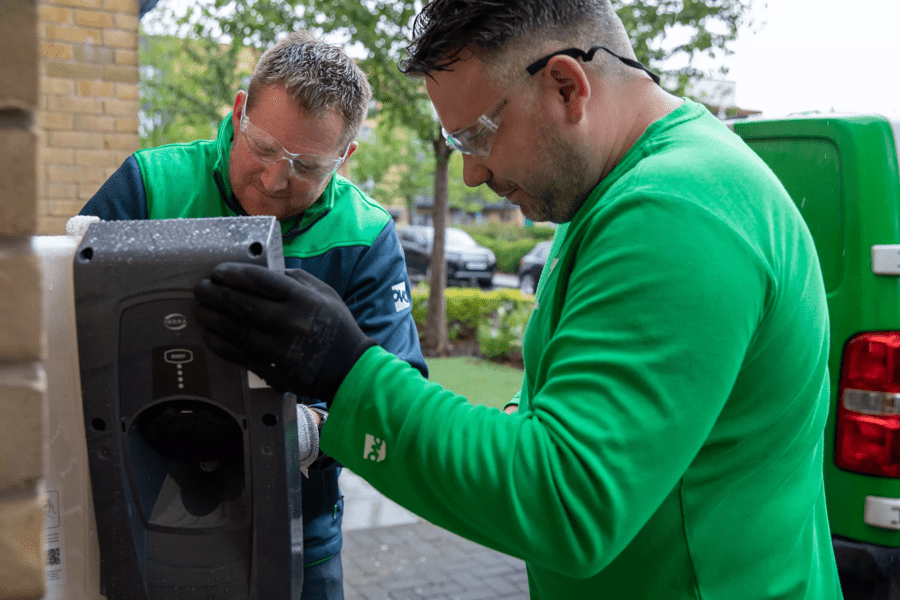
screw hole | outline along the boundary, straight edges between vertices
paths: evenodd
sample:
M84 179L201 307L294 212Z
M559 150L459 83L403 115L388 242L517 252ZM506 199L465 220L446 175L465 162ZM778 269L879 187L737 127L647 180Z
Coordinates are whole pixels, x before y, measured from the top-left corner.
M249 252L251 256L258 257L262 255L264 249L263 244L257 241L250 244L249 248Z
M84 262L89 262L93 257L93 249L90 247L86 247L80 251L80 259Z
M106 429L106 424L104 420L100 418L94 418L91 423L92 428L96 431L102 431Z
M277 423L277 417L271 414L266 414L262 417L262 421L264 425L271 427L275 426Z

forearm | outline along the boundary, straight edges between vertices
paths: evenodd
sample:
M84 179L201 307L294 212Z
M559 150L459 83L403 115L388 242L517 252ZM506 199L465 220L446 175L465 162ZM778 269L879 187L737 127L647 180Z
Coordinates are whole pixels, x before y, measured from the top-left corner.
M596 484L573 448L559 448L553 432L533 416L507 415L493 408L471 405L463 398L425 380L382 351L373 349L356 366L337 394L322 436L323 449L371 483L388 497L430 521L464 537L513 556L540 563L577 577L596 572L607 558L601 549L611 547L610 539L619 537L619 513L612 501L603 502L593 488ZM575 516L567 508L580 505Z

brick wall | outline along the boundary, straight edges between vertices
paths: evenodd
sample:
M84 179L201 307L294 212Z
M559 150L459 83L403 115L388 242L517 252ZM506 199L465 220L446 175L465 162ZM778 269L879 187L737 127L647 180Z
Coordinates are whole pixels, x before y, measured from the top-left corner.
M40 130L38 194L40 199L38 231L47 234L63 233L66 220L78 212L84 204L131 153L139 148L138 121L139 98L138 43L138 0L41 0L39 4L40 69L41 101L37 120Z
M36 0L0 0L0 600L24 600L41 598L44 593L42 550L43 504L38 488L42 474L43 423L45 391L41 361L42 339L40 278L37 263L31 249L30 238L36 231L38 220L37 142L36 115L39 103L37 22L38 8Z

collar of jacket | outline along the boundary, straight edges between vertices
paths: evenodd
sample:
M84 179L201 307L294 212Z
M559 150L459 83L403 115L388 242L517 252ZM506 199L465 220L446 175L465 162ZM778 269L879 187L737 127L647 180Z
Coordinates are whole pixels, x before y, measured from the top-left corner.
M214 177L224 202L235 215L248 216L234 196L230 183L229 168L230 153L235 134L232 123L232 116L230 112L223 120L218 128L217 143L217 152L218 156L214 166ZM338 175L333 175L320 196L309 208L299 215L280 220L283 239L289 240L307 231L316 223L327 215L333 207L335 199L335 182Z

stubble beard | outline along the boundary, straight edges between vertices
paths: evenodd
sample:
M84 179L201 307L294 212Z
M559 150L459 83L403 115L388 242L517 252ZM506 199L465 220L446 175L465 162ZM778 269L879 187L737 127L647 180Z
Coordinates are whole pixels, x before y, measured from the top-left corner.
M588 180L588 160L563 140L556 131L547 125L542 125L539 130L541 145L537 154L544 157L545 164L542 170L544 182L534 182L526 187L536 191L536 195L531 197L536 201L529 204L527 212L523 207L523 214L532 221L540 222L547 221L559 224L571 221L584 203L594 186Z

